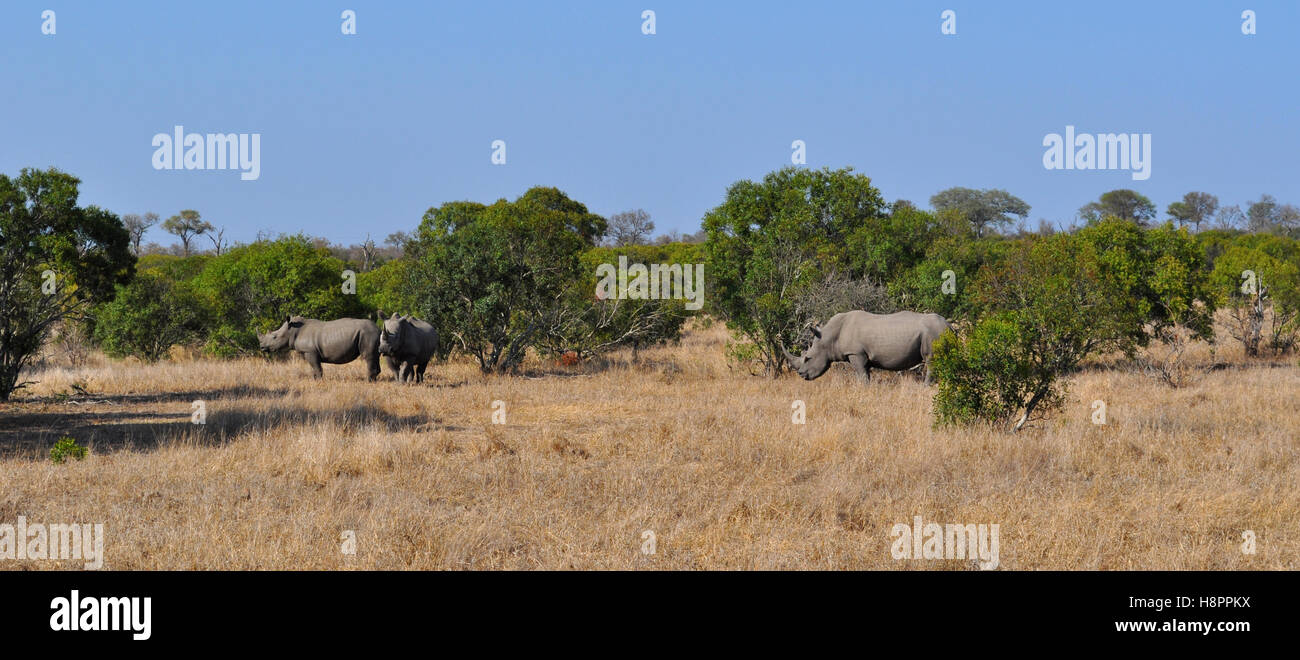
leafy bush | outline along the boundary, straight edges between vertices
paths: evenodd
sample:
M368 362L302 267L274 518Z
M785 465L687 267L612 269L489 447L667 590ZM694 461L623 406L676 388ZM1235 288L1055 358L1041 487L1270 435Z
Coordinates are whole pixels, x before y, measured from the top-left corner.
M965 424L978 419L994 423L1006 423L1016 411L1023 411L1012 429L1021 429L1028 421L1045 415L1059 406L1064 396L1059 380L1089 355L1118 350L1131 354L1140 340L1134 329L1143 326L1142 310L1108 271L1093 243L1075 236L1059 235L1019 242L998 266L983 268L973 285L976 304L988 311L965 340L949 339L942 343L942 355L936 357L940 387L935 399L935 418L941 424Z
M51 329L64 320L76 320L95 305L112 297L115 285L129 282L135 260L129 251L129 236L118 216L93 206L77 207L79 180L56 169L40 170L26 168L14 179L0 173L0 358L0 401L8 400L14 391L26 385L17 379L37 356Z
M941 425L966 425L978 422L1008 423L1034 395L1032 374L1034 367L1031 357L1022 349L1021 327L1014 318L990 318L973 325L964 341L952 333L946 333L936 342L931 368L939 386L934 399L936 421ZM1058 394L1049 391L1042 402L1044 409L1057 405Z
M61 464L70 458L77 460L82 460L86 457L88 450L87 448L78 444L74 438L64 435L56 443L50 450L50 458L53 464Z
M256 333L278 326L287 314L327 320L347 317L366 318L373 312L360 301L358 295L344 293L342 288L345 263L331 255L328 249L317 247L305 236L296 235L239 246L211 259L193 281L194 290L210 307L213 320L208 332L206 350L212 354L225 355L257 349Z
M405 290L415 302L417 311L434 324L448 343L457 344L477 359L483 372L506 372L515 370L530 348L564 327L576 284L584 280L578 259L605 231L605 220L554 188L533 188L511 203L503 199L489 206L471 202L451 202L427 211L415 239L406 245L412 260Z
M566 297L563 309L557 311L556 320L539 340L544 350L554 353L572 350L584 357L622 346L631 346L635 349L678 339L685 320L695 312L686 308L688 301L684 297L668 298L669 294L683 296L680 291L662 292L659 299L603 298L597 293L600 277L597 269L604 264L617 269L622 257L629 268L634 265L679 265L692 279L692 293L699 292L701 302L707 301L707 292L702 288L705 283L696 279L695 264L701 262L702 255L697 245L672 243L650 246L594 247L580 256L579 279Z
M775 377L785 368L782 350L793 343L809 319L799 318L796 308L801 292L823 281L833 271L855 278L870 274L863 271L866 264L888 273L884 260L899 250L888 249L867 261L869 235L884 235L886 204L867 176L852 173L852 168L815 170L791 167L767 174L761 182L743 180L732 184L723 203L704 216L712 310L724 319L733 332L747 337L760 351L768 374ZM851 257L851 249L859 252L858 264Z
M1210 276L1214 299L1228 310L1228 330L1232 337L1241 342L1247 355L1258 356L1262 345L1278 356L1294 348L1300 317L1300 259L1295 254L1296 242L1286 237L1251 235L1239 237L1216 259L1214 269ZM1245 286L1251 283L1242 277L1247 270L1254 274L1253 291Z
M399 258L386 262L377 268L358 274L357 295L363 307L370 309L382 310L386 313L397 313L402 314L415 313L416 301L407 289L406 284L410 278L411 261Z
M1098 260L1099 273L1116 292L1131 304L1137 321L1128 329L1131 339L1144 346L1151 337L1160 335L1165 328L1176 325L1190 329L1196 337L1212 337L1215 299L1210 290L1204 253L1185 229L1174 229L1170 223L1146 231L1131 221L1108 218L1081 229L1075 238L1091 247Z
M995 236L977 239L967 234L951 234L937 239L922 260L888 283L890 292L903 308L940 314L950 321L972 320L978 315L968 290L982 267L996 265L1011 246L1011 242L999 236ZM945 271L951 271L952 292L944 290Z
M113 300L98 307L95 313L94 338L107 355L114 357L136 356L151 362L163 357L173 344L188 344L201 340L210 321L207 306L185 282L176 282L152 270L147 270L137 274L130 284L117 287L117 294Z

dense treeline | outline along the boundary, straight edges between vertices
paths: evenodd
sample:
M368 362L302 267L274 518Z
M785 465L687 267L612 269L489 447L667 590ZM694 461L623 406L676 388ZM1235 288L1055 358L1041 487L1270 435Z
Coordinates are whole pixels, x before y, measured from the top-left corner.
M431 321L444 339L443 354L455 349L474 357L485 372L513 372L530 348L549 354L574 353L579 359L620 346L641 346L676 338L688 313L683 300L596 299L596 265L617 262L621 255L637 263L693 263L699 261L697 245L682 243L612 247L598 245L607 228L606 220L556 189L538 187L513 201L501 200L491 205L455 201L430 210L414 232L401 235L400 255L374 265L341 258L337 247L303 235L281 236L227 248L220 254L151 254L140 257L133 280L118 287L114 298L96 307L84 321L96 342L109 356L159 360L175 343L201 346L209 355L228 356L257 350L256 333L278 326L287 314L324 319L347 317L372 318L379 311L413 314Z
M946 316L958 331L936 347L936 419L941 423L1006 422L1018 427L1062 401L1060 378L1089 357L1113 351L1130 355L1153 340L1215 340L1213 318L1219 309L1248 355L1282 356L1294 351L1300 303L1300 214L1265 195L1243 212L1199 191L1168 206L1168 222L1157 223L1154 204L1133 190L1111 191L1080 209L1081 226L1023 228L1030 206L1006 191L953 188L935 194L928 211L902 199L889 203L867 176L848 170L785 168L756 181L737 181L686 241L652 240L653 222L640 210L603 218L555 188L534 187L512 201L452 202L430 209L412 231L392 234L381 251L368 240L355 251L302 235L270 237L204 252L139 254L142 220L75 206L76 180L53 170L0 179L0 215L6 254L28 254L24 272L12 275L2 305L51 303L38 295L46 263L67 279L70 296L41 318L40 337L57 322L76 322L110 356L159 360L176 344L200 347L209 355L228 356L256 350L256 334L278 325L286 315L371 318L379 310L416 315L433 323L443 338L442 351L470 355L485 372L513 373L529 351L580 359L619 347L639 347L676 339L690 314L703 313L725 322L734 334L730 354L775 376L786 370L782 354L806 344L812 325L846 309L928 311ZM628 289L602 289L602 264L704 264L701 310L680 294L656 299ZM17 232L34 230L32 208L60 208L42 235L65 237L44 247L21 244ZM199 235L212 228L187 210L172 218L169 231ZM0 336L6 355L21 353L29 337L16 326ZM71 254L109 255L75 268L67 260ZM4 357L13 377L26 362Z

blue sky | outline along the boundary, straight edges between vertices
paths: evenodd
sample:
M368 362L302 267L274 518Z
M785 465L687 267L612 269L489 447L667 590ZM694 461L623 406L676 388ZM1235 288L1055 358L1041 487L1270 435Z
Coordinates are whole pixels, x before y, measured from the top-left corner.
M1079 206L1114 188L1136 188L1163 208L1189 190L1204 190L1241 205L1265 193L1300 204L1300 91L1294 73L1300 60L1300 3L1290 2L849 2L369 2L42 2L6 1L0 11L0 65L7 92L0 109L0 172L12 175L24 166L56 166L82 179L82 201L122 213L195 209L235 240L252 240L259 231L304 232L347 244L415 227L426 209L450 200L514 198L533 185L555 185L602 215L639 207L648 210L661 230L693 231L731 183L789 165L793 139L806 141L808 167L849 165L870 176L888 200L907 198L927 206L930 195L945 187L1005 188L1031 204L1030 227L1040 218L1069 222ZM194 132L261 133L261 177L245 182L233 171L159 171L151 167L152 137L180 125ZM1068 125L1081 132L1152 133L1152 177L1135 182L1126 171L1046 171L1042 138ZM1256 11L1258 35L1241 35L1242 9ZM357 11L357 35L341 35L342 10ZM957 35L939 34L944 9L957 12ZM56 11L57 34L41 35L41 11ZM491 164L491 142L506 140L507 164ZM656 12L656 35L640 33L644 9ZM172 242L156 228L145 240Z

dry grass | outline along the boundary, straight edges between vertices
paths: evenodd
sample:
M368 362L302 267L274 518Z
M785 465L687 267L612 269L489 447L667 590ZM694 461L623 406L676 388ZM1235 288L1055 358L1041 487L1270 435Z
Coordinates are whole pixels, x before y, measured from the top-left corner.
M1000 524L1002 569L1295 569L1300 567L1300 402L1296 364L1250 364L1224 347L1213 357L1198 348L1187 359L1228 363L1175 390L1133 370L1096 365L1071 378L1068 408L1045 424L1014 436L986 429L934 430L930 415L932 391L910 375L886 376L864 389L839 365L819 381L758 379L724 362L725 332L716 327L690 332L679 346L642 351L635 366L626 355L574 368L532 363L529 377L484 377L468 361L431 365L425 386L365 382L360 364L326 368L325 380L314 383L302 361L202 361L48 369L33 376L41 382L0 408L0 521L103 522L106 535L106 569L635 569L969 569L965 561L895 561L890 554L890 527L920 514L926 521ZM65 432L92 448L87 460L55 466L48 459L48 448ZM9 562L0 568L74 567L81 562ZM1108 425L1091 424L1092 400L1108 405ZM1258 535L1258 554L1239 551L1243 529ZM189 424L194 399L205 400L207 424ZM357 535L355 557L339 552L344 529ZM791 424L791 404L806 401L807 424ZM506 402L507 425L491 424L494 400ZM640 552L644 529L658 536L655 555Z

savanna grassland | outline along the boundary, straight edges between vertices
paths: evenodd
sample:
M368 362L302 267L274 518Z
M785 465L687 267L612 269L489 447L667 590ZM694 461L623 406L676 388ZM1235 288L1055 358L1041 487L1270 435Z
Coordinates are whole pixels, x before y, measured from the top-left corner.
M107 569L972 569L969 560L893 560L889 530L898 522L998 523L1001 569L1297 569L1300 565L1300 375L1294 361L1248 361L1226 341L1212 354L1201 344L1187 358L1195 373L1190 384L1173 389L1122 361L1094 362L1071 378L1064 410L1016 435L988 428L934 429L931 414L932 391L911 374L877 374L871 387L858 386L845 364L816 381L757 378L724 358L725 329L692 327L680 343L570 367L532 358L520 376L484 376L468 359L432 364L422 386L365 381L363 365L326 366L324 380L312 381L302 360L99 362L85 367L51 367L29 375L34 384L0 407L0 521L103 522ZM53 465L49 449L64 434L91 448L86 459ZM0 568L79 568L80 562L10 561ZM1240 552L1243 530L1257 533L1257 554ZM340 552L344 530L356 533L356 555ZM206 424L190 423L194 400L204 401ZM794 400L806 403L806 424L791 423ZM1095 400L1106 402L1106 425L1093 424ZM493 401L504 401L505 425L492 424ZM644 531L656 534L655 554L642 554Z

